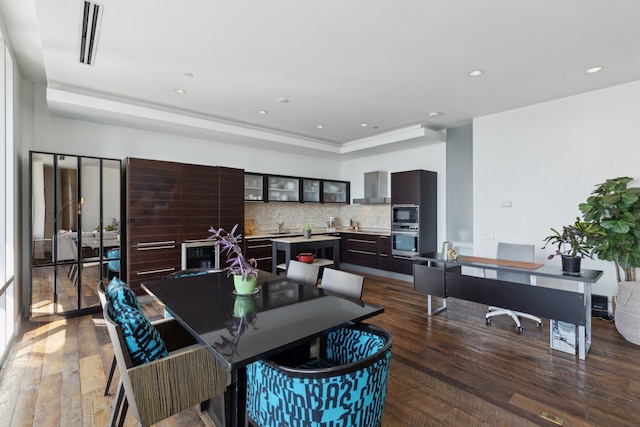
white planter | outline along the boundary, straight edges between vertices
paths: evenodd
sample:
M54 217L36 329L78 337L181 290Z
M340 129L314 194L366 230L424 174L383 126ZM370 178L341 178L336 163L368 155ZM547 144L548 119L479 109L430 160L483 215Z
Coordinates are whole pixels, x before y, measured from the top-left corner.
M616 306L614 316L616 329L625 339L635 344L640 345L640 282L636 281L625 282L618 283L618 291L614 297Z

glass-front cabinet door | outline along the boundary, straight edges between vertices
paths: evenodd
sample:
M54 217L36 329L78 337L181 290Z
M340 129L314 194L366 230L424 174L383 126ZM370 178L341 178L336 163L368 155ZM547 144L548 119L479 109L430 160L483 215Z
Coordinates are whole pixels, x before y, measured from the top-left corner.
M277 201L296 202L300 202L300 191L299 187L301 179L294 177L268 176L268 201L271 202Z
M37 320L82 314L99 308L100 304L97 292L97 284L100 280L104 283L115 276L121 277L120 264L121 160L32 152L30 156L31 228L30 242L31 246L31 318Z
M349 191L349 183L342 181L330 181L324 180L322 183L322 203L348 203L350 198Z
M245 173L244 178L244 201L264 201L264 176L262 175Z
M320 180L316 179L302 179L303 193L302 192L303 198L302 202L320 202Z

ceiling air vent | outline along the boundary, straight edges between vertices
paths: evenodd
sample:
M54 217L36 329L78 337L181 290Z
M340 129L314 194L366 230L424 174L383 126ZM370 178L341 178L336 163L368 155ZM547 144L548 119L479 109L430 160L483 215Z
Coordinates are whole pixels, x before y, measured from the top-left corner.
M95 3L84 1L83 6L82 19L80 25L79 50L79 62L89 65L94 65L98 39L102 18L103 6Z

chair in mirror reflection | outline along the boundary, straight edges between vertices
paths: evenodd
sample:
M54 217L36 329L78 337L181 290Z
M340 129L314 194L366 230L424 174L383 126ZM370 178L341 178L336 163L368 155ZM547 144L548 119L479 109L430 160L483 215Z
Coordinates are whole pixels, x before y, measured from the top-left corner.
M320 286L323 290L345 296L349 298L360 300L362 297L364 277L356 274L330 268L324 268Z

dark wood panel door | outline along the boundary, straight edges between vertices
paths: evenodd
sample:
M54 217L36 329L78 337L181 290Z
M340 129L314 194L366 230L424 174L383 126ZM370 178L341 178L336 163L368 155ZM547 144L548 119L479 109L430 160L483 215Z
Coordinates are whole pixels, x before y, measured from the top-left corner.
M182 240L196 240L205 239L211 234L207 231L212 227L217 227L220 222L220 202L219 198L220 182L220 167L185 164L182 169L182 179L181 183L182 191L181 210Z
M396 172L391 174L391 196L392 204L420 204L420 170L412 170L414 171Z
M244 220L244 170L225 167L220 167L220 189L219 193L220 207L220 217L219 226L230 231L237 223L239 232L243 234Z

